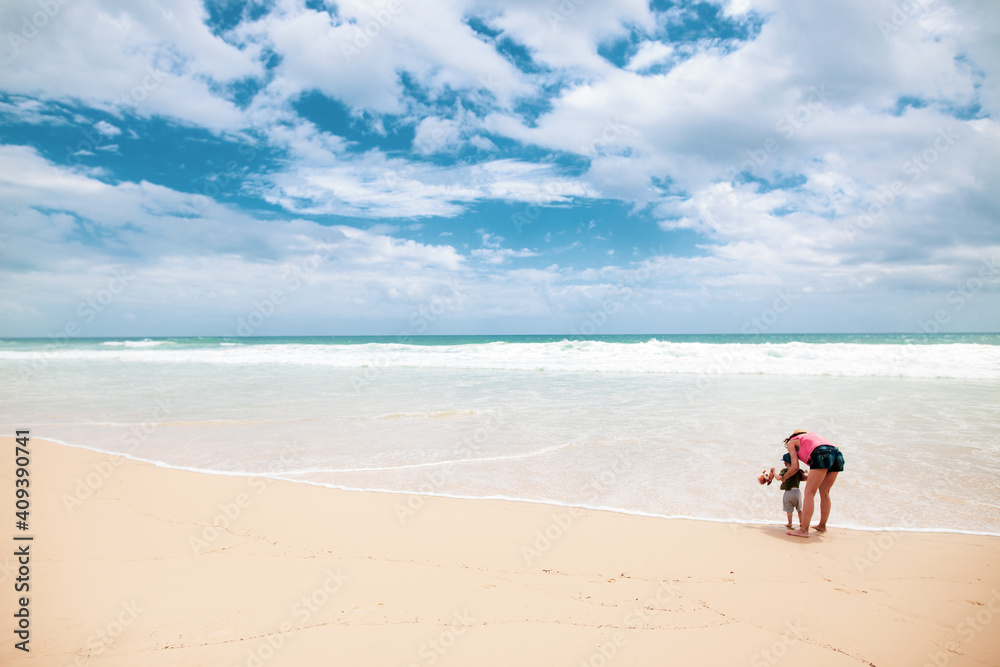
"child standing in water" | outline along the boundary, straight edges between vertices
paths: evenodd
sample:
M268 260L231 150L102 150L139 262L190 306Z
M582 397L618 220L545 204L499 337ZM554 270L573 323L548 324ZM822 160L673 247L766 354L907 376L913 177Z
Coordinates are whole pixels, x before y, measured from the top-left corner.
M790 453L785 453L782 460L786 466L776 475L773 466L769 472L764 471L758 479L760 485L769 484L776 478L781 482L780 489L784 491L782 502L783 508L787 515L786 528L793 528L793 519L792 512L797 510L800 528L802 527L802 496L799 486L800 482L807 479L807 474L804 470L800 469L786 479L784 477L788 471L791 464Z
M797 511L800 529L802 528L802 495L799 487L800 481L807 481L807 473L800 468L797 473L782 481L780 489L784 491L782 502L783 508L787 515L787 521L786 528L791 529L793 519L792 512ZM784 453L783 460L785 466L778 475L778 479L782 479L791 464L790 453Z

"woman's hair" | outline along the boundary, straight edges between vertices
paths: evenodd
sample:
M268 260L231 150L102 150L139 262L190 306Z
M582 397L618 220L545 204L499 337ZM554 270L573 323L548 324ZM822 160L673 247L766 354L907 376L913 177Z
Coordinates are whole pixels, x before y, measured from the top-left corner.
M793 439L795 437L807 433L807 431L803 429L795 429L791 435L784 439L784 443L787 444L789 440Z

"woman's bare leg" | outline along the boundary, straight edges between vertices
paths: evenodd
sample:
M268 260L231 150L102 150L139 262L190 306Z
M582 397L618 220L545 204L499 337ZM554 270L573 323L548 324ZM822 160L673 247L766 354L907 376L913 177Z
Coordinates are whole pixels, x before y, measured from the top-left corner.
M823 533L826 529L826 525L831 507L830 490L840 472L828 472L819 488L820 502L820 520L818 524L812 528Z
M824 480L827 474L827 470L819 469L817 470L810 470L807 480L806 487L803 493L803 511L799 529L794 531L787 531L787 535L809 538L809 527L814 511L814 496Z

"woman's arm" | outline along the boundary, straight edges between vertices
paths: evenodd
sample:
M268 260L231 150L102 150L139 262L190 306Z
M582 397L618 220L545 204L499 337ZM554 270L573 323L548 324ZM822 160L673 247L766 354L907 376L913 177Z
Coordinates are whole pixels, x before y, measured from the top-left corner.
M797 472L800 470L797 449L799 442L799 438L797 437L789 440L786 445L791 459L788 469L785 474L777 477L782 482L792 477Z

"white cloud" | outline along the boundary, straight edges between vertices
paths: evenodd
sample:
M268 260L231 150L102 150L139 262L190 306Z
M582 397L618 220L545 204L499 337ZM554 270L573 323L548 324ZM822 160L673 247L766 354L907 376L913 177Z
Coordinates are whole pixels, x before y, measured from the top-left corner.
M648 68L654 65L661 64L669 61L674 53L674 46L658 41L647 41L640 44L636 53L627 64L626 69L633 71L640 71Z
M454 151L460 147L462 138L461 131L457 123L451 119L429 116L421 121L417 126L413 142L413 146L416 152L426 155L437 153L444 153Z
M471 145L484 152L493 152L498 150L496 145L489 139L481 135L475 135L469 139Z
M55 125L66 125L67 121L62 116L51 113L51 109L45 104L37 100L14 96L11 102L0 102L0 114L19 123Z
M877 22L892 6L830 4L819 8L778 0L754 5L768 18L758 38L729 53L709 48L676 65L669 73L645 76L614 69L565 89L542 117L528 125L509 114L494 114L486 123L494 131L522 142L578 153L591 159L586 178L599 194L653 206L666 217L666 228L689 226L714 240L707 250L723 258L762 268L775 258L766 248L816 255L816 263L859 263L876 280L886 279L886 263L913 275L935 247L953 246L960 254L973 247L988 223L983 211L1000 206L996 165L1000 162L1000 146L991 137L993 120L962 121L950 112L979 98L981 71L992 81L998 73L994 57L979 49L979 60L970 66L963 60L971 56L956 36L978 19L991 27L974 29L978 35L994 34L999 21L937 5L910 21L887 41L879 32ZM856 236L857 248L848 243L845 232L880 193L900 178L907 189L871 231ZM668 49L645 43L628 67L637 70L665 56ZM756 194L756 186L736 186L744 169L781 186L775 192ZM926 108L894 112L897 100L906 96L931 102ZM909 161L928 150L936 164L916 171ZM940 134L962 137L938 155L933 147ZM927 244L902 257L897 248L911 246L914 232ZM792 188L779 181L800 175L806 183ZM733 268L733 279L746 279L745 270ZM966 213L956 222L955 209Z
M2 272L0 299L22 304L20 324L57 324L58 316L106 279L108 267L125 266L136 279L127 299L149 304L194 302L193 321L216 308L235 314L270 285L282 286L283 276L318 253L323 256L323 268L310 273L311 284L324 285L339 293L347 283L368 294L374 288L365 281L412 283L411 290L425 289L464 269L465 259L450 246L424 244L345 226L328 227L304 220L265 222L212 203L198 213L191 195L148 183L105 184L83 171L68 170L50 163L29 147L0 146L0 212L8 238L0 246ZM211 285L217 296L205 302L206 285ZM45 202L45 212L36 209L37 202Z
M121 129L103 120L95 124L94 127L102 134L106 136L111 137L121 134Z
M750 11L753 7L753 0L727 0L724 4L724 14L727 16L732 16L736 17L744 15Z
M661 40L664 17L653 15L646 0L600 3L463 0L404 1L396 14L361 0L339 2L335 18L295 0L280 0L262 17L219 37L205 25L205 7L195 0L162 5L114 0L73 0L15 52L2 54L2 113L14 122L65 125L67 115L53 101L148 117L157 115L222 133L251 129L284 158L269 171L251 175L247 190L295 215L346 215L372 218L454 216L486 201L568 205L576 199L612 198L659 216L663 230L692 229L701 236L703 257L668 258L646 286L647 303L680 310L720 299L745 300L777 285L794 283L815 294L864 290L949 289L997 246L995 213L1000 207L1000 52L1000 22L993 3L970 0L928 3L900 20L891 2L805 4L791 0L729 0L726 16L765 18L760 34L744 45L680 45ZM206 305L195 280L217 280L238 296L278 278L283 262L298 261L324 233L334 238L336 257L310 279L338 294L327 298L360 318L358 303L395 309L457 273L474 283L481 314L569 312L601 294L592 277L566 268L504 270L508 260L536 252L505 248L493 237L464 257L453 248L394 239L390 227L360 231L295 219L269 223L214 203L194 208L190 193L105 173L59 168L28 147L0 149L0 200L4 217L6 259L44 270L33 258L50 257L62 278L130 255L149 260L150 297L168 302L171 287ZM383 139L402 125L433 164L377 149L366 150L297 116L293 102L313 90L340 101L358 122ZM490 136L585 158L590 167L582 176L568 176L561 156L507 158ZM599 45L638 34L627 67L619 69L598 53ZM109 137L139 137L133 128L91 119L83 107L73 121ZM35 0L16 0L0 5L0 24L14 26L38 9ZM247 77L266 85L245 110L234 105L228 87ZM53 311L23 300L15 289L1 298L25 319ZM455 159L464 142L490 155L478 164ZM56 293L57 279L27 277L39 294ZM479 35L466 24L472 16L501 34L496 38ZM280 65L268 73L260 61L267 48L273 50ZM524 54L505 57L497 47L501 41L524 47ZM78 156L118 146L78 147ZM510 60L533 62L521 72ZM904 189L888 198L897 180Z
M93 107L113 111L126 107L143 116L163 115L216 130L235 129L242 124L240 111L230 102L218 95L212 84L224 85L240 78L262 75L256 48L238 49L211 33L205 23L205 8L199 0L180 0L171 4L169 11L160 9L156 4L128 2L124 0L75 0L70 3L57 3L59 11L34 32L24 29L23 19L39 12L38 3L31 0L13 0L0 4L0 25L20 27L11 32L24 40L4 56L3 88L8 92L56 100L78 100Z
M503 10L491 18L490 25L500 29L530 51L534 60L572 78L586 80L606 74L612 67L597 51L597 45L612 38L627 36L633 26L650 30L656 23L645 0L622 0L613 3L593 2L569 2L544 5L528 0L503 3ZM482 3L484 8L493 3Z
M298 214L333 214L372 217L395 217L456 216L472 202L494 200L540 204L566 203L575 197L593 197L594 191L579 180L561 176L554 166L510 160L498 160L472 165L457 164L449 167L389 158L375 150L359 156L338 155L331 151L321 160L291 166L285 171L269 175L254 187L268 201Z
M270 13L239 31L245 40L269 45L283 56L271 88L280 90L283 97L292 97L301 92L315 89L354 108L386 113L405 112L399 72L406 72L435 95L448 89L488 89L504 103L531 89L522 75L489 45L480 40L463 20L475 3L444 0L398 3L399 12L388 11L388 7L375 9L360 0L339 2L336 20L327 13L304 9L294 0L284 0Z
M27 147L1 146L0 155L0 211L9 235L0 246L0 301L9 303L4 335L62 331L69 321L83 326L83 335L122 334L234 332L238 322L277 292L283 300L274 317L255 333L294 333L302 320L335 328L366 323L388 331L404 327L413 311L456 282L465 296L462 306L449 314L458 330L500 317L541 317L568 327L599 300L621 292L626 269L611 267L598 275L554 266L546 269L501 269L510 258L534 256L533 250L503 248L503 239L487 231L482 232L483 248L466 259L452 247L392 238L388 229L362 230L345 226L327 227L307 220L263 221L212 203L199 212L192 208L189 194L146 183L105 184L93 177L96 173L58 167ZM96 322L82 322L76 306L108 283L112 272L125 270L130 285ZM691 265L680 263L674 274L689 272ZM650 286L650 295L675 288ZM46 213L34 208L37 201L47 202Z

